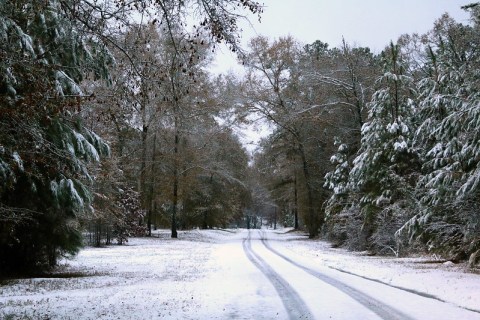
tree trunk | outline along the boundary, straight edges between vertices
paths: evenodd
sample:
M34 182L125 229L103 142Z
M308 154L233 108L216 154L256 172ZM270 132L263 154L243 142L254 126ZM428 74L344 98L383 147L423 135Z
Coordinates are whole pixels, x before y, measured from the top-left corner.
M299 229L298 210L298 199L297 180L296 175L295 173L294 184L294 206L293 210L294 214L294 226L295 230L297 230Z
M172 212L171 231L171 238L178 238L177 230L176 213L177 215L178 196L179 174L178 170L179 164L178 154L179 152L179 141L178 120L178 116L175 116L175 121L174 126L175 126L174 149L174 162L173 197L173 208Z
M313 189L310 182L311 179L305 153L302 145L300 142L299 147L299 151L302 163L302 167L305 180L305 183L307 191L307 205L309 224L308 222L309 238L313 238L317 236L319 227L321 223L319 219L317 219L313 202Z
M177 170L175 169L174 175L173 196L173 208L172 212L171 229L171 238L178 238L176 218L178 201L178 178L177 174L178 174Z
M203 214L203 218L202 229L208 229L208 212L206 209Z
M355 101L357 118L359 124L360 130L362 127L364 122L362 117L363 103L364 97L362 93L359 93L360 88L359 87L356 73L356 69L351 56L349 56L348 59L348 66L347 66L350 78L351 84L351 88ZM343 53L346 58L350 53L350 49L344 39L343 41Z
M147 210L149 207L147 203L146 177L147 155L148 130L149 128L147 123L146 100L143 91L142 93L141 110L142 123L141 144L141 148L140 173L140 179L139 183L140 195L142 209ZM140 88L143 89L143 81Z
M277 228L277 207L275 207L274 218L274 230L278 229Z
M141 153L140 174L140 189L142 202L142 206L143 208L147 208L146 203L146 174L147 152L147 140L148 128L145 124L142 129L141 140L141 149L142 147Z
M468 267L470 268L474 268L476 264L480 261L480 249L470 255L468 263Z
M156 173L155 169L156 169L155 165L156 155L156 133L154 134L153 145L152 156L151 161L151 165L150 180L148 198L148 206L149 206L147 218L148 236L151 237L152 225L152 216L154 209L154 203L153 198L155 179Z

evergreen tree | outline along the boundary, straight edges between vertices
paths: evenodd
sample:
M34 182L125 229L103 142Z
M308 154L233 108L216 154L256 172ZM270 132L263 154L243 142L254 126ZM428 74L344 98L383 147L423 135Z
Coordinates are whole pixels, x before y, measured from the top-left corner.
M437 24L435 31L435 42L428 47L429 75L419 82L420 101L419 120L422 124L418 129L415 136L415 143L418 150L425 150L423 154L425 163L423 169L425 173L420 180L418 187L422 194L422 202L431 205L436 205L460 199L475 190L479 183L476 171L479 147L478 122L479 117L478 108L478 86L479 76L478 71L479 57L472 46L477 40L473 28L459 24L447 17L443 17Z
M101 155L109 154L109 148L97 135L82 126L79 115L82 102L82 92L78 84L86 72L99 76L106 75L106 65L109 60L108 51L93 39L88 40L82 36L62 8L61 1L0 1L0 72L2 76L0 83L0 240L0 272L17 271L54 265L60 253L76 253L82 241L78 221L79 216L92 211L91 203L92 197L88 186L92 180L87 169L86 162L99 160Z
M480 179L480 138L479 77L480 57L476 49L479 45L478 32L479 24L474 18L474 26L467 26L457 23L445 14L436 24L429 41L427 51L427 74L418 84L420 95L419 112L418 119L421 124L415 134L415 148L421 152L423 167L416 189L420 207L419 213L406 223L400 231L408 231L411 236L421 235L421 239L427 243L429 249L443 252L453 259L464 258L480 249L480 239L478 235L480 218L473 208L478 208ZM476 9L472 11L475 18Z
M412 136L414 131L413 116L416 107L415 102L415 93L412 77L407 74L407 65L403 62L400 48L392 43L389 49L383 53L385 72L377 81L378 88L368 106L369 110L368 118L362 128L361 146L356 157L353 162L353 167L350 173L348 187L353 196L358 195L363 216L363 229L368 237L375 232L379 211L407 197L411 190L410 175L414 174L417 161L417 156L412 147Z
M337 148L337 153L332 156L330 160L335 167L333 171L328 172L325 176L325 181L324 186L334 192L327 202L326 207L326 217L327 219L332 215L336 214L344 207L346 199L348 195L348 187L347 185L351 166L348 160L348 146L340 141L341 140L336 136L334 144Z

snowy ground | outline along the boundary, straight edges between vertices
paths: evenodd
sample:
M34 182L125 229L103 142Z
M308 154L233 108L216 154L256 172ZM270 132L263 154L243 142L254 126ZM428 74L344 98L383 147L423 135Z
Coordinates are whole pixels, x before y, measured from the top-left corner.
M73 260L64 261L54 276L45 278L10 280L0 284L0 319L285 319L306 318L359 319L480 319L480 275L465 272L465 266L424 263L426 258L399 259L370 257L331 248L326 242L306 240L301 234L271 231L221 230L198 231L179 232L179 240L169 239L167 232L160 233L159 238L145 239L131 239L127 246L85 249Z
M465 263L460 264L435 262L436 256L424 256L405 258L383 257L368 256L366 253L350 252L343 249L333 248L329 243L322 241L311 241L299 240L295 235L291 235L286 247L300 255L309 259L316 263L327 266L332 269L356 275L396 287L411 291L459 306L463 308L477 311L480 315L480 274L478 270L474 271L468 269Z

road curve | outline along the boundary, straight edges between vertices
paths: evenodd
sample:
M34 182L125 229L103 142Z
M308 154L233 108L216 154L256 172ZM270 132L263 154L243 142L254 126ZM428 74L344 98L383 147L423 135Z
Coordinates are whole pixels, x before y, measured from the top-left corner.
M284 260L320 280L330 285L343 292L364 306L372 311L382 319L394 320L401 319L407 320L414 319L396 309L379 301L376 299L344 283L300 264L287 257L270 246L267 240L265 231L261 230L260 238L264 246L270 251Z
M247 238L243 240L243 248L245 253L248 258L268 279L272 284L280 297L290 319L314 319L310 311L305 303L296 291L292 288L290 284L281 277L277 272L272 269L268 263L252 250L251 245L251 234L249 229Z

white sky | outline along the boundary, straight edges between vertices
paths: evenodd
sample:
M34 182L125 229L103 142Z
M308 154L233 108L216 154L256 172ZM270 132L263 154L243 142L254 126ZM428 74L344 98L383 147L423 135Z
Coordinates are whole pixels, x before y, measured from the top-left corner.
M380 52L391 40L395 41L401 34L422 33L432 29L434 21L447 12L459 22L468 23L469 15L459 7L472 2L474 0L264 0L265 7L261 24L252 17L251 26L246 22L242 24L243 33L242 42L245 46L249 39L258 34L266 35L271 38L277 38L281 36L290 35L305 44L320 40L327 43L332 47L339 46L343 36L348 43L363 46L368 46L375 52ZM211 70L216 73L224 72L231 68L239 70L239 66L235 67L235 57L225 48L221 48Z

